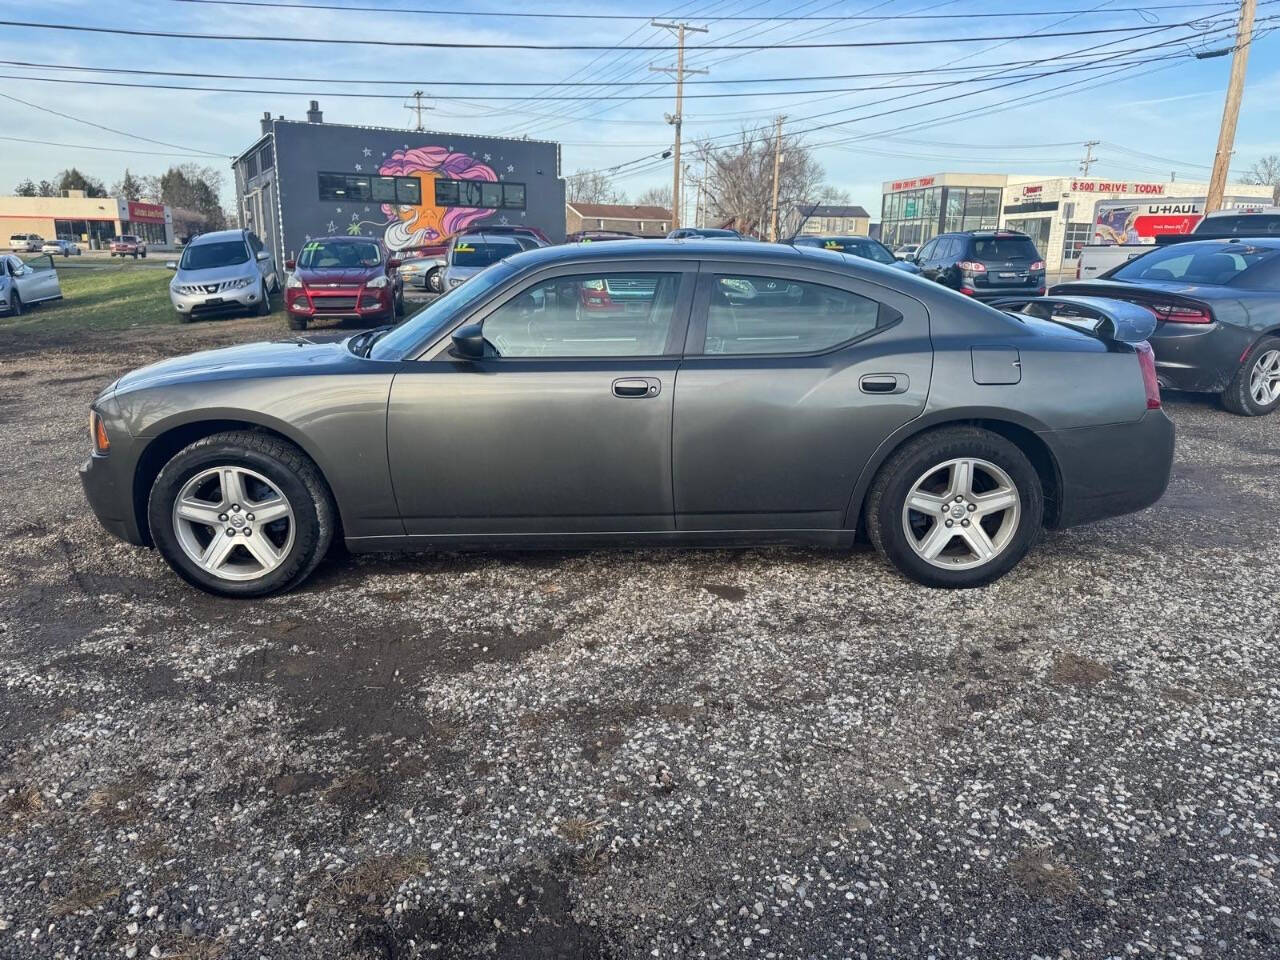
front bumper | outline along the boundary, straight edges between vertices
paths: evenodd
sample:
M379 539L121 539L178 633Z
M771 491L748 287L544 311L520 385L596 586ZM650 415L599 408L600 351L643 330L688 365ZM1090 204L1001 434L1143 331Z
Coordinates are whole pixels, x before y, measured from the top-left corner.
M113 455L104 456L92 455L81 465L78 472L89 505L103 527L115 537L135 545L149 545L137 524L133 495L131 471L126 476L124 457L117 456L113 439Z
M1216 321L1208 324L1161 323L1149 341L1155 355L1157 374L1162 386L1169 389L1195 392L1220 393L1225 390L1238 370L1245 354L1253 344L1256 334L1243 328Z
M313 319L329 318L340 319L386 318L393 316L395 299L397 292L394 286L371 291L363 288L316 290L289 290L286 297L286 311L291 315Z
M1138 421L1044 432L1040 435L1053 452L1060 471L1060 486L1054 526L1067 527L1140 510L1153 504L1165 493L1171 474L1175 444L1175 426L1162 409L1150 410Z
M261 299L261 284L252 284L248 286L233 290L225 290L212 293L185 293L169 288L171 302L177 312L184 315L199 316L244 312L256 308Z

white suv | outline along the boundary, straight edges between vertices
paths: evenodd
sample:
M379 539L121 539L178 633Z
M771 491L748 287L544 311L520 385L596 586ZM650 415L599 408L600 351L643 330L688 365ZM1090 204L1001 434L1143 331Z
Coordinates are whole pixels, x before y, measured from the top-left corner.
M11 251L18 252L40 252L44 243L43 238L38 235L33 233L27 234L18 234L12 235L9 239L9 247Z
M166 267L177 272L169 287L171 301L182 322L203 316L250 312L266 317L271 311L270 294L282 289L274 258L255 234L242 228L202 234L184 247L180 261L168 261Z

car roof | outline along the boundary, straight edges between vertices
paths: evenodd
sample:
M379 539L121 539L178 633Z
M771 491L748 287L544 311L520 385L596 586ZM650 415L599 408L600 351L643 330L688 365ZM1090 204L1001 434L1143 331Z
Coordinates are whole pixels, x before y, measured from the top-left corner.
M715 238L692 237L675 239L628 239L599 244L567 244L543 247L526 251L520 255L520 265L552 265L562 262L577 262L591 260L707 260L722 259L740 261L790 261L799 266L806 260L824 259L830 264L846 264L850 260L841 253L816 247L764 242L753 240L730 240Z
M238 228L204 233L191 240L188 246L202 245L207 242L212 242L225 241L235 239L244 239L246 231Z
M332 235L330 236L311 237L308 243L333 242L353 242L378 243L378 239L368 237L348 235Z
M1207 237L1203 239L1185 241L1167 246L1153 247L1153 249L1171 249L1225 247L1242 244L1257 247L1264 247L1270 249L1280 249L1280 236L1274 235L1252 236L1234 236L1228 237Z
M493 233L487 233L484 231L471 231L456 235L453 239L454 241L469 240L478 240L488 243L507 244L515 246L520 246L511 234Z

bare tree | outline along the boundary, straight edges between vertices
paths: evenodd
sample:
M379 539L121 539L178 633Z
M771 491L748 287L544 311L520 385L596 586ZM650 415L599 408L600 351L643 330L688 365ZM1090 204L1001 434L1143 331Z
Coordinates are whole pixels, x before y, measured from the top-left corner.
M636 203L640 205L656 206L670 211L672 206L672 189L670 183L648 188L638 196Z
M771 124L754 127L742 127L737 143L724 147L714 147L704 142L697 145L696 151L706 168L706 207L716 225L731 222L742 232L763 236L767 233L772 204L775 141ZM819 194L823 184L824 171L797 135L782 138L782 157L779 174L778 204L785 223L785 212Z
M566 178L566 198L569 203L617 204L626 202L625 192L616 189L607 175L598 171L580 170Z
M1269 185L1273 188L1272 202L1280 205L1280 156L1274 154L1261 157L1242 178L1246 184Z

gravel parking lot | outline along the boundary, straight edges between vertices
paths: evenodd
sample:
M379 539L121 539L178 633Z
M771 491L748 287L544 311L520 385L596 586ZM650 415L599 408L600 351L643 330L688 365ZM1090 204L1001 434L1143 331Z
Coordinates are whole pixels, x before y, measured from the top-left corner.
M1238 419L1199 399L1170 400L1180 439L1174 481L1160 505L1134 516L1048 536L1010 577L977 592L926 591L897 577L869 550L331 557L299 592L256 603L216 600L184 586L153 553L113 541L87 511L74 470L87 453L86 406L101 386L130 367L173 353L282 333L275 318L98 333L0 335L0 638L0 957L373 958L921 957L932 958L1274 957L1280 954L1280 521L1280 422Z

